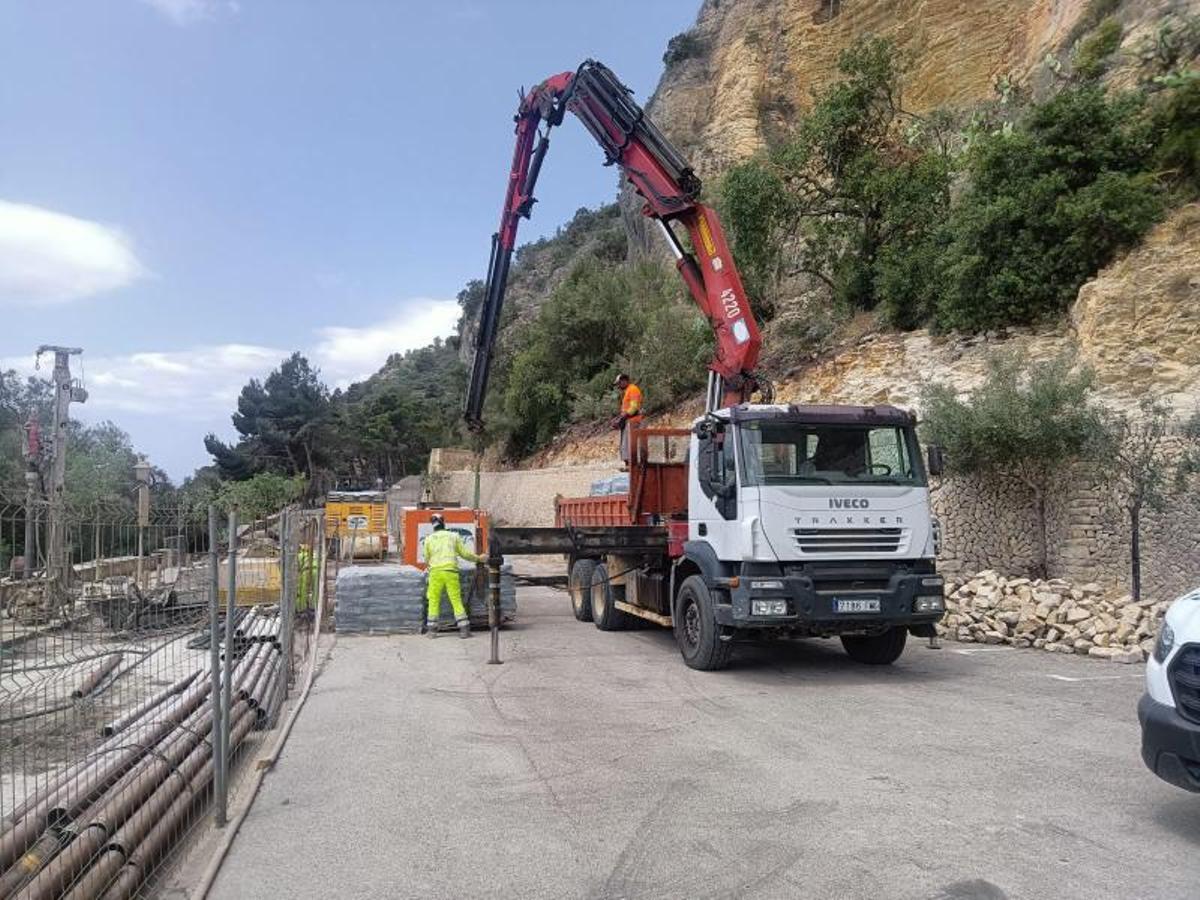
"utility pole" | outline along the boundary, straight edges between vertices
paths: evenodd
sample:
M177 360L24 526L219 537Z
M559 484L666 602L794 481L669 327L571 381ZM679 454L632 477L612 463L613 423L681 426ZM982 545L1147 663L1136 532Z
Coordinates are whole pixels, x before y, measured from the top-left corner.
M36 409L31 408L24 429L25 433L22 449L25 466L24 478L26 489L25 502L24 549L22 579L29 580L36 564L36 554L34 549L36 541L35 523L37 492L42 451L40 439L40 431Z
M138 527L137 538L137 555L135 580L139 590L144 589L143 575L144 555L144 538L146 529L149 523L149 491L152 469L144 456L139 458L134 468L137 485L137 523Z
M87 391L72 381L69 365L70 356L82 354L82 349L43 344L37 351L38 360L45 353L54 353L53 383L55 387L52 442L50 450L49 519L46 566L46 580L51 609L57 607L60 599L64 597L68 581L65 554L65 475L70 403L86 403Z

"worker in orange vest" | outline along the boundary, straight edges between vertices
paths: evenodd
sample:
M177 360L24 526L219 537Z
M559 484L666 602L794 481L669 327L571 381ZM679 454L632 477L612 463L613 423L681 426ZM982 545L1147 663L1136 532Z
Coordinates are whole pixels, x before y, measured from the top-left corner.
M621 372L613 383L621 395L620 412L611 422L613 428L620 431L620 456L624 464L623 468L628 468L630 457L630 434L631 426L639 424L643 419L643 394L639 386L632 382L627 374Z

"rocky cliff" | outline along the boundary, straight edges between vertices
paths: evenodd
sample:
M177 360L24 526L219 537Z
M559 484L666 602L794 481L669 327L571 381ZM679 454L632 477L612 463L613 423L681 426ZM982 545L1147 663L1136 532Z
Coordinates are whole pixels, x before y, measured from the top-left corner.
M1131 85L1141 77L1146 54L1153 54L1158 30L1166 18L1200 14L1200 0L780 0L703 0L694 28L674 40L661 81L646 107L652 118L692 163L700 177L710 179L786 132L797 114L809 106L813 92L837 78L837 55L864 34L890 37L907 55L911 66L905 82L904 105L918 113L941 107L963 107L994 97L1001 81L1037 95L1054 89L1060 75L1071 68L1071 46L1102 17L1111 14L1122 24L1122 37L1105 80L1113 84ZM636 251L656 251L657 236L648 232L637 199L627 191L622 195L622 213Z

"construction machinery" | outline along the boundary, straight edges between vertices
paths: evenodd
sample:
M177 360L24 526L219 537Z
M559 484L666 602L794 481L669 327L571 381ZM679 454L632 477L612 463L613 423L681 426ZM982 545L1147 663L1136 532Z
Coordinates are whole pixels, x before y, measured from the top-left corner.
M928 467L921 458L913 414L890 406L797 406L772 404L770 384L757 372L761 338L717 213L698 201L702 183L608 68L590 59L574 71L555 75L522 96L516 116L516 147L498 230L493 242L465 409L467 423L478 429L519 221L531 214L536 182L549 145L549 133L569 111L579 118L644 201L643 211L661 230L692 297L713 328L716 352L710 364L705 413L689 429L633 428L628 494L558 500L555 528L493 528L488 546L493 574L504 553L562 553L568 558L570 591L575 617L611 632L639 618L672 628L687 666L708 671L726 666L733 641L749 636L839 637L848 653L862 663L889 664L900 656L908 634L930 637L944 611L943 582L936 570L937 527L930 510L927 475L940 472L940 454L931 449Z

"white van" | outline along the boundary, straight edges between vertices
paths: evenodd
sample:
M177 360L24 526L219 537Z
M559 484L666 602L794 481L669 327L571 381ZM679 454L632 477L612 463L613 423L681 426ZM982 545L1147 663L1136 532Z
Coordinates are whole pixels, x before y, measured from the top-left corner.
M1146 668L1146 692L1139 702L1138 713L1142 729L1142 756L1150 770L1167 782L1193 792L1200 792L1200 589L1177 599L1169 608Z

